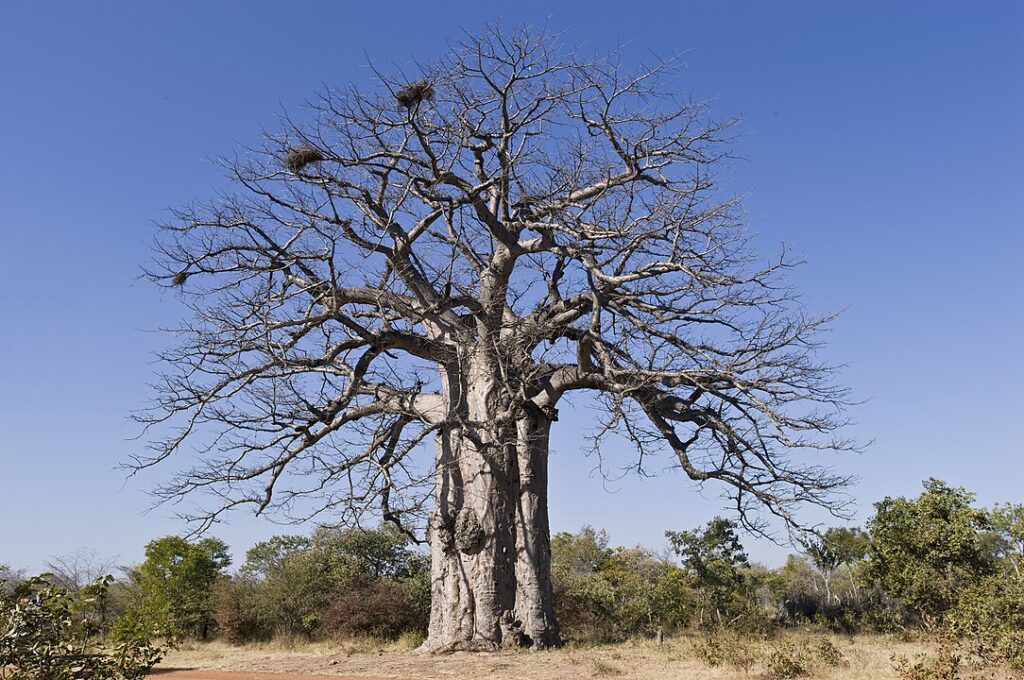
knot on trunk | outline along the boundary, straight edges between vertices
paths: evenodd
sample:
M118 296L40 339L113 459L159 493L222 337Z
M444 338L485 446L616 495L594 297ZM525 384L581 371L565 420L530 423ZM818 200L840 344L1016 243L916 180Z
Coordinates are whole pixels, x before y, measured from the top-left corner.
M455 535L452 529L442 516L438 513L434 513L431 524L431 529L432 535L430 539L432 543L436 542L444 552L451 552L455 546Z
M455 524L454 538L455 544L462 553L474 553L481 544L484 534L483 528L475 511L471 508L464 507L458 514Z
M500 624L502 632L502 647L509 648L530 648L534 646L534 641L524 630L523 624L520 620L516 619L509 613L507 613Z

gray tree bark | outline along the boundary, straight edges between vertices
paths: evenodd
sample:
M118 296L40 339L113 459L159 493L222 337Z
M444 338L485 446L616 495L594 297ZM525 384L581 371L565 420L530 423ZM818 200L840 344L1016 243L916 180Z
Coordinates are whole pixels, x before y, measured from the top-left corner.
M500 410L503 403L498 382L490 371L493 365L486 353L476 353L463 374L445 377L446 397L460 424L444 428L437 437L435 507L430 517L430 540L432 571L432 606L428 638L422 647L428 651L491 649L501 647L548 647L559 643L550 576L550 543L547 497L547 461L550 418L540 412L512 417Z

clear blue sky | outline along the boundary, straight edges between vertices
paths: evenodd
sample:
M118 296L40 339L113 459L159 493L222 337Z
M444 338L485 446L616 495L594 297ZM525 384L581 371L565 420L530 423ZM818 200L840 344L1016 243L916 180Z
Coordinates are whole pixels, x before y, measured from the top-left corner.
M0 13L0 561L36 569L49 556L87 546L126 562L137 560L147 539L182 529L165 507L146 514L147 490L168 470L127 482L115 468L133 449L128 413L146 402L152 352L168 340L150 330L173 322L181 312L174 297L135 280L148 256L153 222L168 207L209 196L223 181L208 159L250 142L322 84L368 83L367 54L383 65L409 66L441 51L444 38L499 18L507 24L542 23L565 30L565 41L601 50L625 43L634 57L688 50L680 88L714 100L717 114L745 117L730 186L748 194L746 209L766 251L786 242L810 261L795 277L813 311L849 308L835 327L825 358L848 365L843 378L863 400L850 434L876 443L864 454L839 460L839 469L863 477L855 489L861 521L883 495L918 493L921 479L934 475L977 491L982 502L1024 499L1024 360L1024 3L794 2L408 2L68 2L63 4L3 0ZM584 412L556 425L551 483L553 529L574 530L586 523L609 529L615 543L663 546L663 529L693 527L721 510L713 492L702 496L677 475L605 485L579 450L587 420ZM283 528L239 516L215 532L238 550ZM756 542L753 557L777 564L786 551Z

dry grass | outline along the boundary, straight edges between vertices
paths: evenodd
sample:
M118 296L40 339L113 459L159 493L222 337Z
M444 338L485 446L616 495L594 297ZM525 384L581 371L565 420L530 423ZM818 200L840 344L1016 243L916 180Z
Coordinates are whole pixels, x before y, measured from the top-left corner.
M929 644L871 635L849 638L817 633L787 633L767 642L727 638L719 644L724 649L716 665L710 665L699 649L708 639L694 635L669 639L661 646L646 640L604 646L568 645L560 649L536 653L517 651L486 653L456 653L439 657L413 653L420 640L410 637L394 643L360 640L293 644L278 642L259 645L235 646L219 643L191 645L171 653L163 665L204 669L385 677L426 678L476 678L560 680L606 677L663 680L770 680L787 677L819 678L823 680L897 680L892 660L894 656L915 657L933 651ZM964 680L974 677L995 680L1014 677L1007 671L989 668L981 672L965 671ZM731 648L735 643L743 643L739 649Z

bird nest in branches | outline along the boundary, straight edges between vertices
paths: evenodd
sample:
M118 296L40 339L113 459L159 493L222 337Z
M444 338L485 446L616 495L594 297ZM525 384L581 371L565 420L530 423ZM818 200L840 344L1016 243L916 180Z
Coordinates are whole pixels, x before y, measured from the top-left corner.
M290 148L284 161L287 168L296 174L309 164L325 160L323 154L318 150L312 147L306 146Z
M425 80L421 80L410 84L398 90L395 94L397 101L403 106L407 108L412 108L425 100L432 100L435 92L433 86Z

